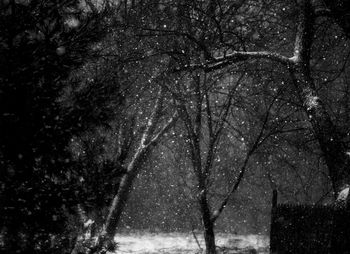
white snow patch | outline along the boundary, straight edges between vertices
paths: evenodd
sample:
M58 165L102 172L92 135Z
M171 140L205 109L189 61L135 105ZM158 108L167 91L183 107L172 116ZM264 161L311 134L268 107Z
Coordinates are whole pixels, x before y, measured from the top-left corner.
M89 220L84 223L84 227L86 228L93 224L95 222L93 220L89 219L87 219Z
M306 106L307 104L307 109L310 110L317 107L318 105L318 103L319 97L311 95L309 95L308 97L307 95Z
M133 234L116 234L115 240L119 246L116 253L127 253L144 254L167 253L171 254L180 253L198 253L199 249L197 244L192 234L193 233L161 233L157 234L145 233ZM216 234L216 246L228 248L231 251L226 253L239 253L240 250L255 249L261 254L268 253L268 249L269 241L267 236L257 235L239 235L218 233L220 234ZM205 247L203 236L199 234L196 234L202 248Z
M337 201L341 202L345 202L347 199L349 195L349 192L350 188L348 187L345 188L340 192L338 196Z

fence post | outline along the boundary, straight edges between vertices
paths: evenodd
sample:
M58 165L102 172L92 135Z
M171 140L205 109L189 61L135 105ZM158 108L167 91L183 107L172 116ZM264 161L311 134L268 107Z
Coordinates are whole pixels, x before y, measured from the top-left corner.
M276 189L273 190L272 201L272 206L274 209L277 205L277 200L278 194Z
M276 189L274 189L272 193L272 201L271 218L270 237L270 252L271 254L276 253L277 249L276 235L277 232L275 232L276 230L276 214L277 202L278 194Z

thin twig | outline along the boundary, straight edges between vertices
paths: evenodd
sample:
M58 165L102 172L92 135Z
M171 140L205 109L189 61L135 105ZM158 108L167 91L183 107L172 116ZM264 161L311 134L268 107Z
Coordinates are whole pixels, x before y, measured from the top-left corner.
M191 231L194 238L197 244L200 251L202 251L203 250L196 235L194 231L194 229L193 224L191 230Z

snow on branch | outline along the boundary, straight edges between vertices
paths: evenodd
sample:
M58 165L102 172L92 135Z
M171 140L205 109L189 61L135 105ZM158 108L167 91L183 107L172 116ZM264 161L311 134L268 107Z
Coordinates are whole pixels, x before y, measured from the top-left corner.
M287 57L282 55L278 53L266 51L233 51L232 53L222 56L214 58L204 63L187 65L176 70L177 71L202 69L208 72L220 69L235 63L237 63L249 60L260 59L270 60L276 62L280 63L288 67L296 64L296 60L295 57Z
M209 71L225 67L226 66L231 64L240 62L252 59L265 59L275 61L280 63L284 65L291 65L295 63L293 59L294 58L289 58L282 55L278 53L266 51L253 51L249 52L243 51L235 51L227 55L215 58L215 61L206 65L206 70Z
M164 89L160 88L158 93L154 108L149 118L147 123L146 128L142 136L140 144L140 148L142 148L146 146L146 144L150 143L151 139L152 139L151 136L154 132L162 110L163 101L164 99L163 90Z
M172 116L166 123L162 128L151 140L146 146L148 146L156 144L159 139L171 128L172 128L174 124L175 124L178 117L177 112L177 110Z

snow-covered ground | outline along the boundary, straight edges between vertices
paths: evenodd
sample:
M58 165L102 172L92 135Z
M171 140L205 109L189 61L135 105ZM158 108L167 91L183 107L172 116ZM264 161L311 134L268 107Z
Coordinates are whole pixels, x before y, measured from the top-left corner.
M115 239L119 244L119 248L116 253L154 254L159 253L180 254L201 253L195 239L191 233L159 233L155 234L147 233L135 233L133 234L117 234ZM256 253L263 254L268 253L268 243L269 245L268 237L257 235L245 235L223 234L216 234L216 243L221 253L247 253L251 254ZM204 248L204 242L203 237L199 234L196 235L202 248Z

